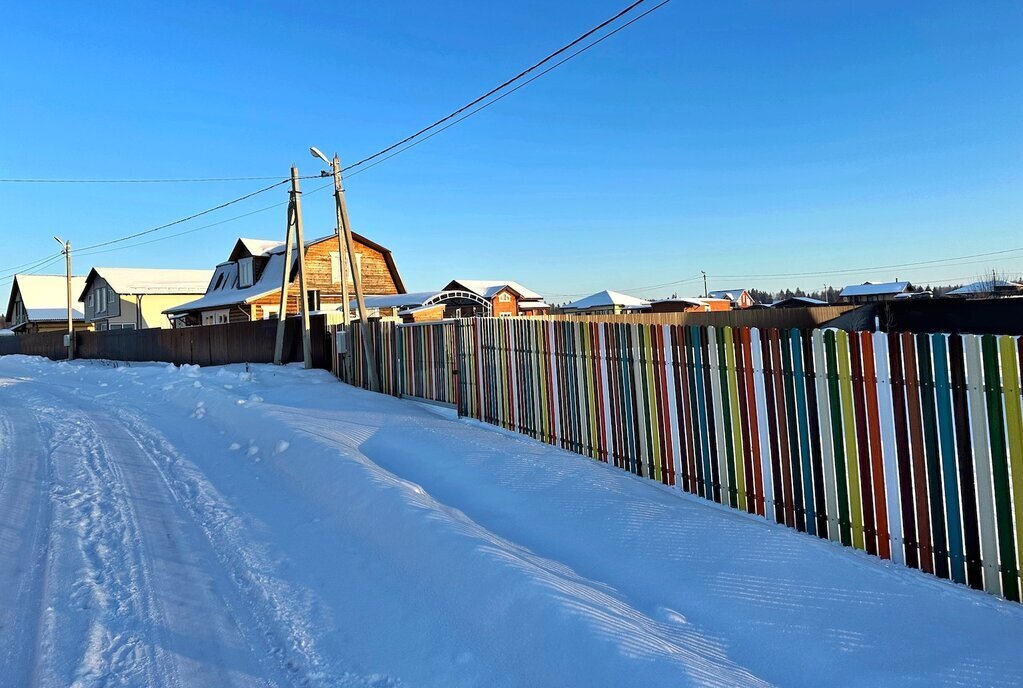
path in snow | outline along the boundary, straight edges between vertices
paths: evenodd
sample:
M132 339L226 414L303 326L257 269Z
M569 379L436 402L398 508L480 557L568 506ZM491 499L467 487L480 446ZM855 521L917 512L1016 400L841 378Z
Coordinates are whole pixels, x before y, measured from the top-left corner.
M211 369L54 363L23 357L0 357L0 633L0 685L336 686L1023 685L1023 608L698 500L572 454L469 422L449 420L415 404L350 389L321 373L264 366Z

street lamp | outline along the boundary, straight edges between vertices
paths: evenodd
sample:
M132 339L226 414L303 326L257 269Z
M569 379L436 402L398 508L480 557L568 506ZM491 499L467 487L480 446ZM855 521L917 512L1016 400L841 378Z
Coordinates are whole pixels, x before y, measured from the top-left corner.
M321 160L328 165L331 165L331 161L316 147L310 147L309 150L312 156Z
M354 260L354 242L350 228L342 184L340 158L336 155L330 160L317 147L310 147L309 151L312 156L330 165L334 188L340 279L343 304L343 322L347 330L350 323L347 281L347 273L351 273L361 323L368 328L368 320L360 275ZM366 345L363 349L369 374L371 388L380 390L376 365L376 353L372 338L368 335L365 340ZM328 173L322 172L323 177Z

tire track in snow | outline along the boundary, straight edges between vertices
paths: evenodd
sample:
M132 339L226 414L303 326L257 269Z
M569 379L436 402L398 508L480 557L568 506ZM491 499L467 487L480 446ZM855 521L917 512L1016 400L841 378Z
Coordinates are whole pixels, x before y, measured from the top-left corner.
M0 590L0 634L5 641L0 648L0 682L4 685L29 685L44 612L43 593L47 583L50 566L49 547L51 515L49 493L53 483L50 453L45 446L42 429L32 415L21 408L4 404L0 409L0 579L5 583ZM37 460L29 462L15 460L20 455L36 456Z
M371 684L358 675L336 670L316 649L315 632L309 614L315 602L309 595L292 587L275 573L274 557L254 537L224 498L193 464L178 452L172 443L152 428L136 413L120 408L115 413L145 450L172 491L183 496L183 503L194 521L205 533L224 571L236 589L233 604L236 615L247 619L246 627L257 630L270 655L295 685L353 688Z
M212 555L195 544L206 546L201 533L184 534L191 525L151 459L124 427L99 413L85 414L72 399L40 394L38 389L25 400L53 438L58 487L53 494L57 542L50 544L61 584L45 592L47 611L41 630L32 685L245 686L282 685L278 680L263 680L259 654L244 640L235 620L220 600L217 587L205 573Z
M144 685L281 685L346 688L399 685L383 676L366 677L337 670L316 651L315 630L311 617L316 603L311 595L287 583L276 569L276 556L260 545L240 518L202 473L142 416L119 405L116 398L89 399L73 388L59 388L53 401L61 407L92 406L90 413L72 412L77 435L87 435L84 445L95 443L100 449L92 452L112 489L107 497L119 505L140 544L132 566L142 573L135 587L145 597L141 616L149 618L147 634L163 628L204 629L208 636L203 648L189 647L190 654L205 654L228 636L234 637L233 653L225 657L207 656L200 665L165 655L161 648L180 644L180 638L151 637L157 652L146 659L155 677ZM195 613L181 617L162 595L152 596L152 590L177 589L177 598L188 597ZM230 655L246 654L258 667L232 675L218 667L235 665L239 657ZM191 558L191 565L166 570L165 562ZM153 534L175 534L165 542ZM131 673L127 664L112 673ZM185 542L186 546L169 546L170 542ZM49 407L41 405L37 412L47 413ZM262 681L257 676L273 677Z
M125 498L123 487L110 471L101 434L82 411L42 394L36 389L24 398L49 435L56 481L51 496L54 530L49 544L51 569L44 595L46 610L42 620L32 685L52 686L73 685L178 685L173 667L158 644L145 631L159 620L147 590L146 569L139 548L140 535L138 525Z

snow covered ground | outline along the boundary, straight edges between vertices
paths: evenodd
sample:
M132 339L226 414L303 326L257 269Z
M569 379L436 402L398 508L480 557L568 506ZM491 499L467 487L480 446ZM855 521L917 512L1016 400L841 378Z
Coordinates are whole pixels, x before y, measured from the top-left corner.
M618 686L1023 685L1023 608L691 497L578 456L471 422L452 420L420 405L346 387L320 371L264 366L199 369L2 357L0 369L0 686Z

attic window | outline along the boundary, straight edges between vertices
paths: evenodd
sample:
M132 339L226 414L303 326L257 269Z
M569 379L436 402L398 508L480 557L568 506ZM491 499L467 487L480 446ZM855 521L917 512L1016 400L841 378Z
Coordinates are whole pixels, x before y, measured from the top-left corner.
M218 275L217 280L214 286L214 290L218 290L222 286L224 279L224 274L222 273Z
M244 288L251 287L253 283L253 257L247 257L239 260L238 263L239 285L240 288Z
M502 292L498 297L498 301L504 303L510 302L512 299L511 295L506 292Z

